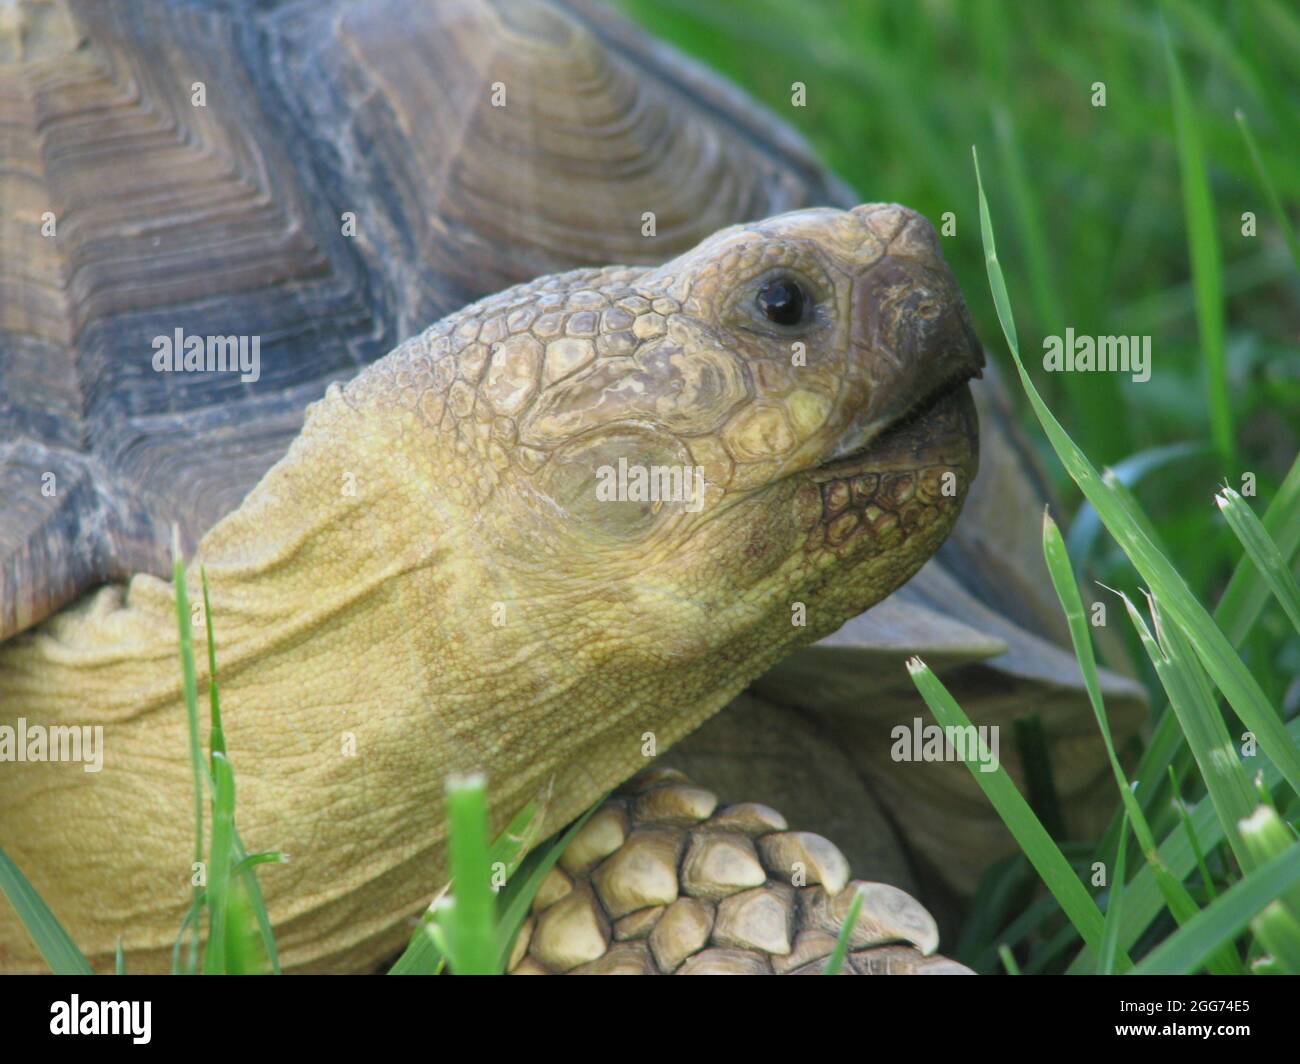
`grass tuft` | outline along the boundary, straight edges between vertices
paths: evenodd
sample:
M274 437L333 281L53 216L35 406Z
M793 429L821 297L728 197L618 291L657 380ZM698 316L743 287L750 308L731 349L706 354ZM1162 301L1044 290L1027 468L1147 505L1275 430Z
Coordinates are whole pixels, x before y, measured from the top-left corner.
M1059 459L1094 507L1103 524L1153 591L1146 593L1153 623L1149 628L1129 596L1122 596L1131 620L1170 699L1173 714L1198 767L1219 826L1244 874L1228 891L1198 912L1181 880L1171 876L1114 753L1095 675L1096 667L1068 554L1050 516L1044 520L1044 554L1067 620L1124 805L1121 840L1129 817L1152 874L1181 929L1143 959L1140 970L1185 971L1204 965L1217 972L1245 972L1235 940L1249 921L1261 942L1267 933L1272 970L1289 966L1291 908L1279 896L1292 883L1288 854L1300 858L1300 846L1291 835L1274 837L1276 856L1248 846L1238 826L1252 822L1255 794L1216 705L1216 684L1293 790L1300 794L1300 749L1224 633L1197 600L1150 534L1150 525L1134 498L1101 477L1044 403L1023 365L1008 293L998 256L976 153L973 149L981 229L990 288L1010 353L1030 404ZM1248 509L1223 495L1234 528L1258 557L1260 571L1287 572L1280 551ZM1126 940L1123 914L1113 910L1106 925L1104 949L1097 951L1089 916L1081 922L1077 900L1068 909L1057 884L1047 883L1088 948L1100 954L1099 967L1105 969L1108 954ZM1042 842L1025 833L1015 801L1004 794L993 802L1031 860ZM918 685L941 723L961 712ZM1195 859L1202 864L1197 829L1187 832ZM1279 577L1278 594L1286 596L1285 578ZM1114 892L1126 889L1116 878Z

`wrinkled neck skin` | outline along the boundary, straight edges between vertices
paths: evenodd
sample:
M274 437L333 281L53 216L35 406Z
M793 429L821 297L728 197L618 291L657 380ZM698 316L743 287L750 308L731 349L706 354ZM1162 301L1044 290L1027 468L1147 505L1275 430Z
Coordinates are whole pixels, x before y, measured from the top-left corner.
M451 771L486 770L497 829L534 797L545 801L545 833L555 830L710 716L792 646L825 635L861 606L862 590L835 592L831 560L762 553L763 520L816 523L821 502L800 497L792 481L699 527L696 552L699 594L680 598L670 616L643 558L611 554L586 567L546 561L546 527L531 499L475 480L476 465L394 392L404 381L402 348L342 389L335 386L310 410L303 433L240 507L206 535L188 577L196 601L202 563L211 591L225 732L238 783L237 822L249 852L280 848L291 859L260 874L285 966L353 971L402 947L416 914L446 880L443 783ZM120 933L131 971L165 968L190 895L193 802L171 583L138 575L127 588L105 588L0 649L0 723L104 725L104 770L82 781L79 764L0 764L1 842L97 964L108 967ZM0 907L0 967L22 970L41 964L8 906ZM729 573L709 559L724 537L750 535L756 564ZM802 629L791 625L791 603L803 593L821 595ZM870 578L884 587L906 578L895 559ZM202 692L207 686L202 627L195 628ZM206 700L199 696L206 750ZM529 545L511 555L500 544Z

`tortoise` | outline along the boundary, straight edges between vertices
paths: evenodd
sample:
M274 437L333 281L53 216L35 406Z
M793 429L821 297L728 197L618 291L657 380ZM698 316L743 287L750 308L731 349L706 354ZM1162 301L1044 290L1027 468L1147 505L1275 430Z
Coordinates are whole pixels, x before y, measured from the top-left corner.
M913 211L860 198L818 164L796 132L727 83L601 8L578 0L17 2L0 14L0 120L9 174L0 193L0 722L105 727L102 773L32 761L0 770L0 840L97 965L109 966L120 933L132 971L163 966L189 894L188 772L170 574L171 529L209 578L242 834L252 848L285 848L294 861L263 877L285 967L352 971L392 953L445 873L440 783L449 770L486 769L499 826L539 791L555 830L656 757L733 800L760 798L841 846L851 866L935 905L968 896L983 865L1008 842L962 765L894 763L889 731L922 715L901 663L920 652L982 723L1041 715L1073 827L1097 821L1107 770L1037 555L1036 514L1048 493L993 373L968 385L984 359L935 231ZM595 474L678 469L681 497L645 498L620 475L613 501L591 490ZM1121 739L1141 718L1141 689L1107 673L1107 705ZM19 970L39 963L11 910L0 906L0 967Z

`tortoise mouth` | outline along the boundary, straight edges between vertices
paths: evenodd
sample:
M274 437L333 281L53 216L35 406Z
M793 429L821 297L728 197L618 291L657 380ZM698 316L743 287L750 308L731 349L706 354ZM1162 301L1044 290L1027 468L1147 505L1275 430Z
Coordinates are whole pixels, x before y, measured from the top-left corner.
M898 549L918 536L934 544L922 552L932 551L952 527L978 466L978 423L967 379L960 379L936 391L855 452L816 469L813 478L823 503L820 518L824 544L841 554L863 544L877 551Z
M952 378L931 392L900 416L847 453L838 455L813 470L814 480L820 483L867 472L908 471L935 464L965 466L976 456L978 443L978 433L969 386L970 374Z

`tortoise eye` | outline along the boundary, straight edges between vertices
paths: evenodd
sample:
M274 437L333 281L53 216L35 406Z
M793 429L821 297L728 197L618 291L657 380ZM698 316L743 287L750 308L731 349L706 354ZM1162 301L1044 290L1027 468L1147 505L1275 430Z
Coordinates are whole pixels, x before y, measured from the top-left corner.
M788 277L778 277L767 281L761 286L756 295L757 306L766 319L778 325L791 326L799 324L804 318L811 302L798 282Z

